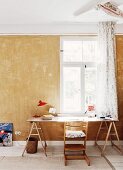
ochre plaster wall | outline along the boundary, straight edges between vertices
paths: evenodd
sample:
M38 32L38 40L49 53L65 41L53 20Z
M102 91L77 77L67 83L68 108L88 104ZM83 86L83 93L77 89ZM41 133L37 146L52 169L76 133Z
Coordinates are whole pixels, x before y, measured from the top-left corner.
M38 102L40 99L45 101L56 107L57 111L59 111L59 86L60 78L59 74L60 74L59 58L60 36L0 36L0 122L13 122L14 131L21 131L21 136L14 136L14 140L22 140L26 139L29 127L29 125L26 121L30 116L35 114L38 107L37 106Z
M13 122L14 131L21 131L21 136L14 136L13 140L25 140L28 134L29 129L30 125L26 121L28 118L36 113L41 113L42 110L37 107L38 101L41 99L56 107L58 113L59 112L60 96L60 36L0 36L0 122ZM123 139L123 116L122 112L123 108L123 61L123 36L120 35L116 36L117 60L117 83L118 95L119 117L120 121L116 123L120 139ZM63 140L63 123L44 123L42 126L45 133L46 139L51 140ZM89 123L88 140L95 140L95 135L99 126L99 123ZM102 139L106 136L102 135L101 134L100 139Z
M116 38L116 49L117 65L117 84L118 100L118 112L119 122L117 122L117 129L119 133L120 139L122 139L123 141L123 35L117 35Z

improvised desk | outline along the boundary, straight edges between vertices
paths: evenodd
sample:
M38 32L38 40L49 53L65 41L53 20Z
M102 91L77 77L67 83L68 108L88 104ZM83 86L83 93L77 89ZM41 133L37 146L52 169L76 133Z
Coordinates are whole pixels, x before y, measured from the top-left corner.
M52 120L43 120L42 117L33 118L35 117L33 117L27 120L28 122L32 123L28 138L27 139L26 145L22 154L22 156L23 156L27 146L30 136L38 135L36 136L38 136L42 146L44 152L47 157L46 150L47 145L46 143L45 136L43 132L42 127L39 128L37 124L43 122L64 122L62 123L69 122L100 122L100 125L96 136L95 143L99 148L101 151L102 156L105 150L108 139L110 137L111 142L112 146L115 146L121 153L122 151L118 146L114 144L112 139L111 136L111 129L114 128L114 132L113 136L114 134L119 142L119 138L115 124L116 120L117 121L119 120L107 119L100 119L96 117L92 118L79 116L56 116L58 117L53 117ZM98 138L104 123L105 127L106 125L107 131L107 132L104 145L102 149L101 148L98 144ZM38 133L33 133L34 128L37 132ZM41 131L41 136L40 134ZM43 143L44 141L44 145Z

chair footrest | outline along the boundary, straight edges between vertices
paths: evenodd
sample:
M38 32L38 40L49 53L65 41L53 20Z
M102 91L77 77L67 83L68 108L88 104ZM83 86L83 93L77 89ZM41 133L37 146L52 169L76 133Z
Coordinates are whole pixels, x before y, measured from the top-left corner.
M83 155L65 155L65 159L68 160L84 160L85 158L85 156Z
M111 135L116 136L116 133L114 132L112 132L108 135L110 135L113 136Z
M65 144L65 149L64 147L65 151L82 151L86 149L83 144Z

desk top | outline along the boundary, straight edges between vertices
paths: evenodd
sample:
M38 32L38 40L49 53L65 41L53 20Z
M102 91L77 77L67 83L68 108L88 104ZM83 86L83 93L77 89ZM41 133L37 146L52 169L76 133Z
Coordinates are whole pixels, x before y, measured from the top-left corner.
M117 121L119 120L115 120L111 118L107 119L103 119L95 117L91 118L90 117L78 116L58 116L54 117L50 120L43 120L42 117L36 117L38 118L32 117L27 120L29 122L96 122L107 121L111 121L109 122L113 121Z

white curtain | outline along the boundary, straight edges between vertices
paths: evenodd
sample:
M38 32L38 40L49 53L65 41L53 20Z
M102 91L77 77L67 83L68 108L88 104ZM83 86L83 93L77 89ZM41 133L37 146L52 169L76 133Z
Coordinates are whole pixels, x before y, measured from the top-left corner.
M97 94L96 107L97 115L100 116L104 116L111 115L114 119L118 119L117 100L116 79L116 65L115 56L116 58L115 51L115 35L114 33L115 23L111 22L100 22L98 26L98 49L97 66Z

